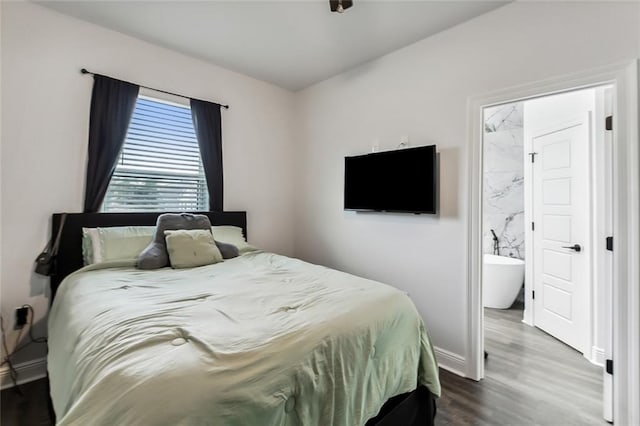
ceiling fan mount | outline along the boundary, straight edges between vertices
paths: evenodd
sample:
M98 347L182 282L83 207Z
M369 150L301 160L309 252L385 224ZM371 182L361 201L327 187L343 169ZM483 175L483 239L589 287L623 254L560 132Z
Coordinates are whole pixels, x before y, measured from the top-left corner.
M329 0L330 8L332 12L342 13L347 9L354 5L352 0Z

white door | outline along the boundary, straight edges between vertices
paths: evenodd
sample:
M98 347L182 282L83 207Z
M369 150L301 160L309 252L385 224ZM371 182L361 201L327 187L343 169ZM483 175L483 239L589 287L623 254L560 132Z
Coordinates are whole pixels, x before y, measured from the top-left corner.
M533 214L534 298L534 324L538 327L581 352L586 353L588 344L590 301L590 270L589 255L590 251L589 196L590 181L589 170L589 157L590 131L589 114L581 119L553 127L533 137L532 144L535 155L532 166Z

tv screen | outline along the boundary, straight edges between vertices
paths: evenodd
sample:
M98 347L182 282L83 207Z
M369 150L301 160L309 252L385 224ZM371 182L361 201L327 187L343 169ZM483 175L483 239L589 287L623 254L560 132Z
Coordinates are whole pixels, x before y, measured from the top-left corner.
M436 145L427 146L396 150L349 157L345 157L344 204L344 210L425 213L436 213Z

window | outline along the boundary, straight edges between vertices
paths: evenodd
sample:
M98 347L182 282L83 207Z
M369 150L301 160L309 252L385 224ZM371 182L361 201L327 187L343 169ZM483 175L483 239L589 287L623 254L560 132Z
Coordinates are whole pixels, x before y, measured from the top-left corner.
M124 144L102 206L103 212L134 211L191 211L208 209L208 193L201 158L189 107L139 95Z

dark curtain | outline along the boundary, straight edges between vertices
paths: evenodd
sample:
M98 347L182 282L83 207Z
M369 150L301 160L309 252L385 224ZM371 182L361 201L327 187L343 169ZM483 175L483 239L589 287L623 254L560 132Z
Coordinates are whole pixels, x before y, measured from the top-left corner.
M210 211L223 211L223 172L222 155L221 108L219 104L212 103L195 99L191 99L190 103L193 123L199 146L209 194L209 205Z
M92 95L90 114L89 133L88 160L86 178L84 209L85 213L98 211L102 203L115 168L118 157L126 137L127 132L135 106L140 86L100 75L94 75L94 83Z

